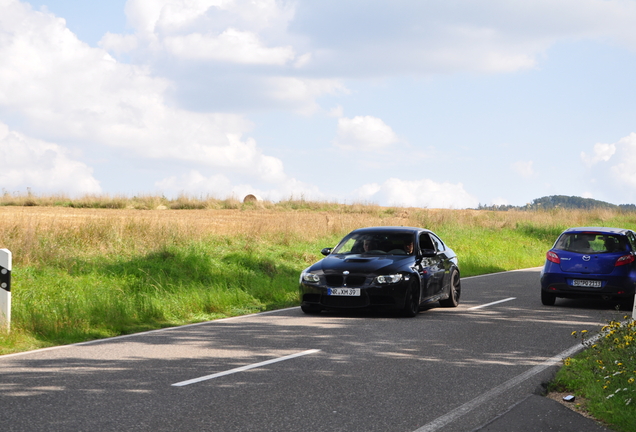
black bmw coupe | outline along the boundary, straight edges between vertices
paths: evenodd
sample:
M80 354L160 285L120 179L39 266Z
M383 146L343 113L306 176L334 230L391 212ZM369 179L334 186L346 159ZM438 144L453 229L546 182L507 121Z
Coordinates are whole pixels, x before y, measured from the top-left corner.
M423 305L437 301L444 307L457 307L460 298L461 288L457 256L438 236L429 230L411 227L371 227L354 230L342 239L335 248L325 248L320 252L326 257L301 272L299 287L302 311L309 314L314 314L326 309L369 308L391 309L401 311L404 316L415 317Z

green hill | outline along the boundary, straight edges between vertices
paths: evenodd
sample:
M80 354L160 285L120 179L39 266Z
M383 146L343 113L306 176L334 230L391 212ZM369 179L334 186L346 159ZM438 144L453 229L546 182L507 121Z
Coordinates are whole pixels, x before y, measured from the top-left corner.
M632 204L625 204L617 205L602 201L589 198L584 198L576 196L553 195L535 199L530 203L523 206L513 206L509 205L497 206L485 206L481 205L477 208L485 210L497 210L501 211L516 210L535 210L560 208L567 209L581 209L585 210L600 209L607 209L627 211L636 211L636 205Z

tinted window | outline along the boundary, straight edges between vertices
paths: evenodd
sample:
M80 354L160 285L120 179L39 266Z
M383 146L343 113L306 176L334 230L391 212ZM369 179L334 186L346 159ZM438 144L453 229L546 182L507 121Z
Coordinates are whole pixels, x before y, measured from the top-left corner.
M427 250L425 249L431 250L435 250L435 247L430 237L427 233L422 233L420 236L420 248L423 250Z
M437 249L437 251L439 251L441 252L445 250L445 246L443 242L436 236L431 234L431 238Z
M624 235L613 234L593 233L587 232L585 233L568 233L564 234L560 237L555 245L555 249L587 254L594 253L621 252L628 251L627 243L627 239Z
M332 254L365 254L378 255L387 254L404 255L409 254L408 244L413 242L414 237L412 233L404 232L378 232L353 233L347 237L333 250Z
M628 239L631 247L631 251L636 250L636 239L633 232L629 231L627 234Z

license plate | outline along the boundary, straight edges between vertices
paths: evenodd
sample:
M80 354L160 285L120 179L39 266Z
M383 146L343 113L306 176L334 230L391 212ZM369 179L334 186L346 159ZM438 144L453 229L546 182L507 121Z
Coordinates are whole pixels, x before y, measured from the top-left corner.
M329 288L327 294L331 296L360 296L360 290L359 288L355 289L349 288Z
M582 280L574 279L571 286L600 288L601 286L601 281L597 280Z

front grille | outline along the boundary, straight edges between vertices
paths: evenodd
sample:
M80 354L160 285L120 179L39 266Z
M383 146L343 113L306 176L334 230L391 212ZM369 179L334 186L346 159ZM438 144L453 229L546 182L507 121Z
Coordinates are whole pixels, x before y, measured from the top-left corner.
M322 305L329 307L340 307L344 308L353 307L364 307L369 305L368 298L365 296L322 296Z
M336 287L342 287L344 282L344 279L342 275L335 275L331 274L333 275L326 275L325 277L327 286Z
M350 287L360 287L364 286L366 280L366 276L362 275L350 275L345 277L342 275L330 274L332 275L325 275L326 284L330 287L341 287L345 286Z
M347 277L345 281L347 287L358 287L363 286L366 280L366 276L355 276L351 275Z

